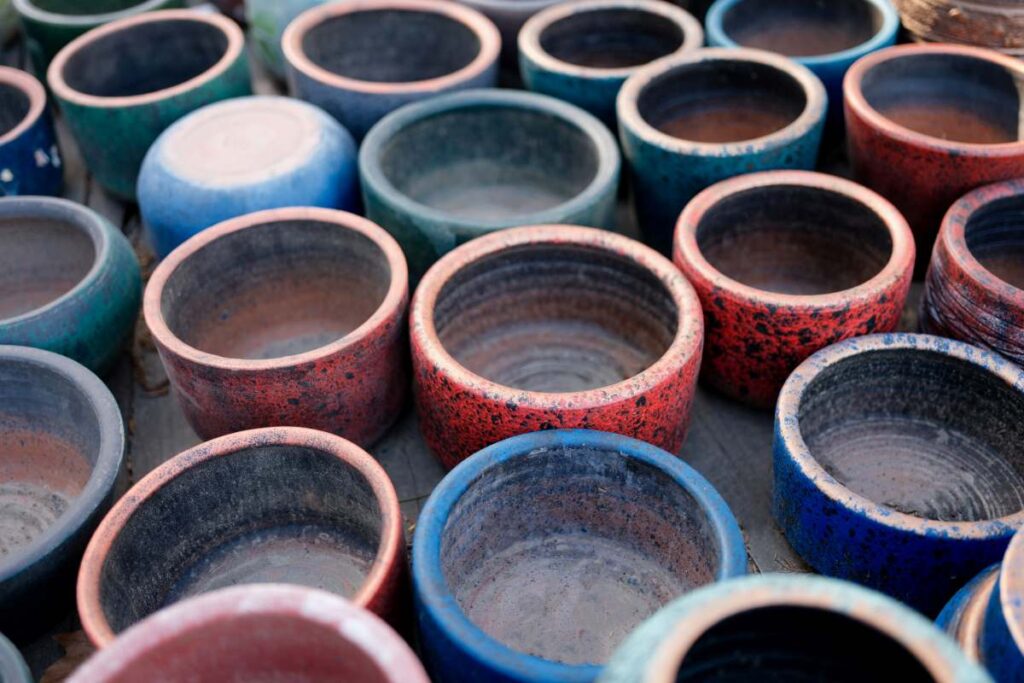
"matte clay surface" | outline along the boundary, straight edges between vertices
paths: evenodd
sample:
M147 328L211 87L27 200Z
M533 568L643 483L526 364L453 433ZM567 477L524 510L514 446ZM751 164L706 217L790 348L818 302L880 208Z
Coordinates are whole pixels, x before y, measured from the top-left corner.
M0 320L17 317L46 305L66 294L79 284L92 268L97 256L92 238L87 232L68 222L46 218L0 216Z
M548 26L541 32L540 45L551 57L579 66L598 69L617 69L642 65L673 53L682 46L686 37L683 30L669 19L643 10L624 7L586 11L571 15Z
M869 3L862 0L832 0L828 2L793 3L786 0L743 0L728 10L723 20L723 28L734 41L744 46L777 52L792 57L806 57L831 54L851 49L868 41L877 33L880 22L879 14Z

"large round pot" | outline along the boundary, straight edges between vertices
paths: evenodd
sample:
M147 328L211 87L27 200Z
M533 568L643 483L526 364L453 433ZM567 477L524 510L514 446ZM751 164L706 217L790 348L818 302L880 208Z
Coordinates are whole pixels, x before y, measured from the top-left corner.
M0 196L29 195L58 195L63 183L63 164L44 87L36 78L21 70L0 66Z

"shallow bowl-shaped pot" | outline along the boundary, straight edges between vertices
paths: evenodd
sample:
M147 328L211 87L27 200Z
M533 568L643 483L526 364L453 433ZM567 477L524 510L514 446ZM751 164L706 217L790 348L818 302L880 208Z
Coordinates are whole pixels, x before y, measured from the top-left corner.
M161 263L150 279L144 297L144 315L185 416L200 437L207 438L245 429L286 424L334 432L366 447L380 437L402 409L408 385L405 330L409 280L399 244L376 225L356 215L327 209L292 207L248 214L205 230L183 244Z
M517 434L551 428L589 428L625 434L678 453L687 429L701 355L703 323L699 302L693 289L668 260L633 240L607 232L562 225L511 229L477 239L453 251L430 270L416 291L410 314L415 393L421 430L429 447L448 469L487 445Z
M914 264L914 240L906 221L888 201L855 183L832 176L802 171L778 171L740 176L709 187L686 206L679 219L675 241L675 262L696 289L704 311L706 334L702 378L721 392L755 406L771 408L786 378L798 364L819 349L848 337L895 330L903 311Z
M60 193L63 180L63 165L44 86L31 75L18 69L0 66L0 196L27 195L55 195Z
M959 0L893 0L900 12L903 25L915 40L943 43L956 43L992 48L1019 57L1024 55L1024 14L1016 0L973 0L966 2Z
M324 4L325 0L245 0L245 17L249 28L248 37L256 55L273 76L283 80L285 76L285 64L281 46L281 38L288 24L309 8Z
M290 98L261 96L237 98L208 105L182 118L162 133L146 155L139 177L138 194L141 213L161 258L194 234L223 221L256 211L291 206L309 206L356 211L359 207L356 145L351 136L339 123L315 106Z
M620 641L640 622L670 600L701 585L745 574L747 561L741 531L724 501L704 478L673 455L638 440L591 430L548 430L514 437L482 450L453 470L435 489L419 517L413 547L413 581L425 661L438 681L592 681Z
M124 457L125 437L121 415L112 394L94 374L71 360L47 351L15 346L0 346L0 477L0 629L9 636L28 640L66 613L72 597L73 578L89 536L111 504L114 486Z
M467 7L445 0L344 0L306 10L287 27L281 40L291 90L296 96L320 106L337 119L359 140L385 115L402 106L450 92L496 85L500 39L497 29L485 16Z
M0 343L37 347L65 355L102 374L109 370L120 356L125 340L132 334L137 318L142 288L139 264L127 239L105 219L90 209L63 199L39 197L0 198Z
M925 335L891 334L850 339L820 351L798 367L782 389L777 408L774 454L774 514L792 547L818 572L863 583L895 597L929 615L935 615L957 590L982 569L1000 560L1012 535L1024 521L1024 371L995 354L958 342Z
M89 31L63 48L53 60L48 71L48 83L79 146L88 169L104 188L119 198L135 201L138 172L148 149L164 129L184 115L211 102L250 94L251 88L243 34L238 25L223 15L185 10L169 10L128 17Z
M0 633L0 679L6 683L33 683L34 679L26 663L17 648L6 638Z
M97 529L83 558L77 589L79 615L88 638L100 648L109 645L116 635L157 610L188 597L240 583L290 583L328 590L389 619L400 616L399 592L405 561L399 504L393 485L382 468L367 452L340 437L304 428L283 427L235 433L201 444L165 462L135 485L113 508Z

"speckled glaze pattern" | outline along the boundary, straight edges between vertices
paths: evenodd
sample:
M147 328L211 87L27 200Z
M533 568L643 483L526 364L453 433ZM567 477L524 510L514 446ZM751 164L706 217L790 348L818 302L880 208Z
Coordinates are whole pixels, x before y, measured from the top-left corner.
M17 648L4 636L0 634L0 679L6 683L33 683L34 680L28 667Z
M283 80L285 76L285 62L281 47L281 39L285 29L296 17L309 8L324 4L325 0L245 0L245 14L249 29L249 40L260 60L276 78Z
M1024 531L1018 531L1008 548L992 590L984 618L984 634L981 644L982 658L985 664L999 683L1019 683L1024 680Z
M24 94L28 101L28 110L23 119L0 135L0 196L33 195L59 195L63 182L63 164L44 87L32 76L14 68L0 67L0 88L12 88Z

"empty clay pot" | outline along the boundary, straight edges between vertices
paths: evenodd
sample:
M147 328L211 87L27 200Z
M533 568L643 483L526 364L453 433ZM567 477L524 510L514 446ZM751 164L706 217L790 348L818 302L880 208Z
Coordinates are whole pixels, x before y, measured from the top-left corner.
M615 648L641 621L674 598L701 585L746 574L747 561L741 531L724 501L703 477L674 456L648 444L614 434L585 430L551 430L522 435L497 443L475 454L446 476L430 496L418 520L413 547L413 580L425 662L438 681L592 681Z
M990 50L950 45L905 45L878 51L859 60L849 71L845 83L846 120L850 156L856 178L892 201L909 221L920 249L916 276L923 277L928 264L928 247L934 243L941 219L952 203L971 189L996 181L1024 176L1024 145L1019 124L1024 106L1019 90L1024 82L1024 62Z
M921 311L921 326L924 332L961 340L995 351L1024 366L1024 180L1019 179L977 189L957 201L946 215L933 251Z
M34 679L26 663L17 648L6 638L0 633L0 681L7 683L34 683Z
M63 180L63 164L57 141L44 87L32 75L17 69L0 66L0 196L31 195L55 195L60 193Z
M699 302L691 286L667 259L628 238L597 230L551 225L507 230L474 240L450 253L427 273L416 292L410 314L416 402L424 439L447 469L485 446L517 434L550 428L591 428L633 436L675 453L680 449L687 429L701 355L703 323Z
M903 25L915 40L943 43L957 43L992 48L1019 57L1024 55L1024 9L1017 0L894 0L900 12Z
M78 581L78 608L83 628L93 643L104 648L120 633L157 610L187 598L237 584L260 583L289 583L327 590L387 618L400 617L399 591L404 569L404 544L398 498L384 470L368 453L340 437L308 429L283 427L235 433L201 444L165 462L128 491L104 519L87 547Z
M983 664L981 648L986 615L993 589L998 578L1000 565L996 564L986 568L954 595L944 608L935 623L955 639L969 659Z
M485 16L467 7L444 0L345 0L311 8L294 20L283 33L282 45L291 93L321 107L340 121L359 140L385 115L401 106L449 92L496 85L497 61L501 42L497 29Z
M408 285L406 265L398 244L378 226L354 214L325 209L294 207L248 214L203 231L172 252L152 274L144 296L144 314L172 386L192 427L203 439L250 428L286 425L309 427L339 434L365 447L380 437L402 409L408 386L405 331Z
M949 598L980 570L1000 560L1013 533L1024 521L1024 371L995 354L955 341L924 335L892 334L850 339L816 353L795 370L779 395L774 452L774 514L792 547L818 572L862 583L900 599L928 615L936 615Z
M702 379L729 396L762 408L772 408L779 391L792 370L815 351L845 338L896 329L903 311L914 265L914 241L907 222L890 203L873 192L842 178L802 171L777 171L739 176L708 188L687 205L680 217L675 240L675 262L696 289L704 311L706 332Z
M984 624L984 635L981 642L982 659L997 681L1020 681L1024 673L1024 531L1018 531L1008 548L998 573L986 610Z
M94 374L71 360L47 351L15 346L0 346L0 477L0 630L9 636L30 639L65 614L71 601L73 578L89 536L111 504L115 482L121 467L126 445L122 417L112 394Z

